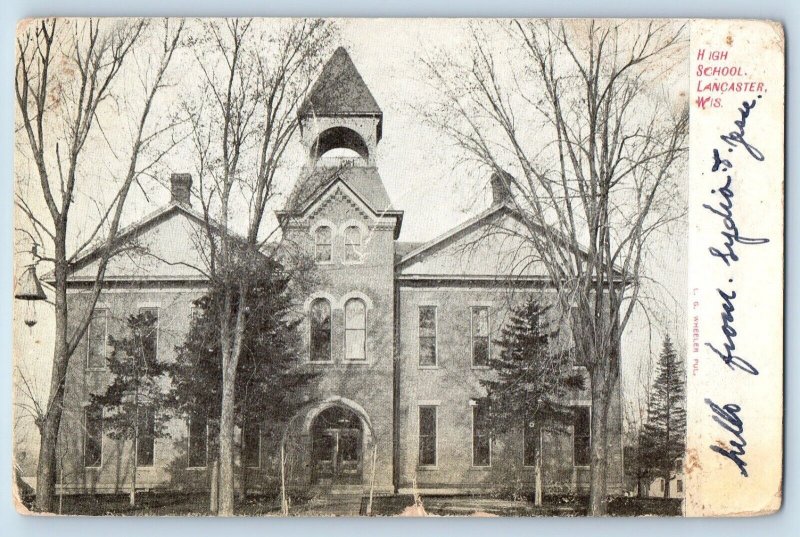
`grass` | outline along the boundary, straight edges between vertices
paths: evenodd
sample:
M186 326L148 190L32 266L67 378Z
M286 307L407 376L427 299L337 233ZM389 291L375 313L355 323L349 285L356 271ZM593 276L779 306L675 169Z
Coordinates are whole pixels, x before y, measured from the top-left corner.
M137 495L137 505L130 507L128 494L64 495L61 514L68 515L99 516L109 515L122 516L211 516L208 506L208 493L168 493L142 492ZM536 508L531 501L503 499L485 496L423 496L422 502L426 512L431 515L448 516L469 516L476 512L486 513L499 516L527 517L532 516L585 516L587 511L587 498L545 498L545 505ZM609 516L681 516L681 499L616 497L609 500ZM266 494L237 498L235 509L237 516L280 516L280 500L278 496ZM372 516L397 516L414 503L413 495L375 496L372 507ZM291 499L293 508L304 506L310 499L294 494ZM361 501L361 515L366 513L367 497ZM29 508L33 498L29 496L24 501ZM303 512L307 513L309 508L303 508Z
M210 516L208 493L171 493L139 492L136 497L136 506L130 506L128 494L96 494L64 495L61 513L67 515L100 516L108 515L123 516ZM280 498L275 495L253 495L245 498L237 498L235 506L235 514L245 516L276 516L280 514ZM291 498L294 505L304 504L307 498L300 498L295 495ZM23 502L30 508L32 504L32 499Z

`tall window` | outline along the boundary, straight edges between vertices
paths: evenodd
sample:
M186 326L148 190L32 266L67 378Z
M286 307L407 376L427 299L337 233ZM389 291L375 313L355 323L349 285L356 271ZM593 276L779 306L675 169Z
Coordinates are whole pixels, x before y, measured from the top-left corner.
M326 226L321 226L315 230L315 260L318 262L330 262L332 259L332 232L330 227Z
M261 444L260 425L255 420L251 420L244 425L242 429L242 465L247 468L260 468L260 448Z
M436 325L436 307L432 306L420 306L419 311L419 366L437 366L436 340L436 334L437 330Z
M188 466L197 468L207 466L208 432L208 419L203 413L197 412L190 417L189 424L188 453Z
M358 226L350 226L345 229L344 243L345 249L345 261L361 261L361 232Z
M590 466L590 407L586 406L574 407L573 438L574 460L574 466Z
M472 418L473 432L472 436L473 452L473 466L491 466L491 437L489 423L488 408L485 403L479 402L472 407Z
M104 309L94 309L88 330L87 339L88 343L87 360L86 369L106 369L106 356L108 332L108 310Z
M159 317L159 308L155 307L144 307L139 309L139 314L150 314L154 319L154 323L147 332L143 333L143 339L142 343L145 360L145 363L153 362L157 359L158 353Z
M84 467L100 467L102 463L103 431L103 410L102 406L96 405L91 405L85 409L84 420Z
M472 340L472 366L488 366L490 358L489 323L488 307L472 307L472 330L471 334Z
M136 450L136 466L152 466L154 458L155 424L153 407L144 407L139 410L139 417L138 436Z
M345 356L347 360L366 360L365 346L366 342L366 307L364 301L360 299L354 298L347 301L345 305Z
M534 421L532 420L525 420L523 431L523 465L532 467L536 465L536 455L538 447L538 436Z
M323 298L318 298L313 301L311 305L310 318L311 331L310 346L310 357L311 361L331 361L331 309L330 302Z
M419 466L435 466L437 463L437 408L434 406L419 406Z

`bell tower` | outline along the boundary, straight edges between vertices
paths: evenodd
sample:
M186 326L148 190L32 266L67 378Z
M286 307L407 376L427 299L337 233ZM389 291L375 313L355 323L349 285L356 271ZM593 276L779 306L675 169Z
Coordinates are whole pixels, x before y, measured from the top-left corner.
M344 48L340 46L325 65L319 77L301 106L298 113L303 144L306 150L309 168L345 165L375 167L375 152L382 135L382 111Z

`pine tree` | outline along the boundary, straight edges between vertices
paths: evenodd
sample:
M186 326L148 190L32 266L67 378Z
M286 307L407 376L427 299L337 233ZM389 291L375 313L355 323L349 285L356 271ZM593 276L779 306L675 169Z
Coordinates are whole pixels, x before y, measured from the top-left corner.
M299 329L301 319L293 313L294 295L290 280L278 261L266 257L250 270L241 265L237 270L248 271L232 279L246 282L247 305L243 347L237 369L235 419L240 428L257 423L264 431L282 431L284 426L300 407L309 401L302 399L303 389L315 376L299 367L301 340ZM218 447L216 443L218 421L221 413L222 372L220 342L219 309L225 292L218 287L213 287L207 295L196 301L191 327L182 345L178 347L175 362L168 367L171 383L169 405L183 415L202 415L209 421L209 453L215 460ZM246 490L246 483L242 482L242 491Z
M499 432L510 432L533 423L534 438L539 438L545 428L559 430L572 420L572 409L565 402L570 394L584 387L583 377L573 369L570 355L564 348L557 324L547 318L552 307L532 299L512 312L509 322L504 326L498 344L502 351L491 358L490 364L493 374L480 382L486 388L492 427ZM536 448L536 503L541 504L541 452Z
M649 400L647 421L641 430L639 451L640 455L639 466L652 477L661 477L664 481L664 497L669 498L669 486L676 459L684 457L686 428L685 393L685 377L682 363L675 351L669 336L666 335L659 359L656 378L652 387Z
M108 368L114 379L103 394L92 396L92 403L104 409L103 427L112 439L132 441L130 458L131 472L130 504L135 506L137 468L140 463L140 448L145 447L142 441L146 437L154 439L165 435L165 415L160 411L163 400L163 381L167 366L157 357L158 319L151 311L146 310L127 318L128 335L120 340L109 335L109 341L112 351L107 360ZM153 457L151 452L141 456Z

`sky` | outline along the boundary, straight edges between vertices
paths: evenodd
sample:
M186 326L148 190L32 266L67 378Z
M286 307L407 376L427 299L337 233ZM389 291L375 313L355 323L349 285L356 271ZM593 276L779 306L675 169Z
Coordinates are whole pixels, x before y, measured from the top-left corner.
M350 19L340 21L340 37L336 44L345 47L384 113L383 137L378 146L377 165L394 208L405 211L400 241L428 241L476 214L490 204L488 178L479 177L456 165L461 154L440 132L425 124L420 111L435 98L435 90L430 85L420 58L438 49L453 51L464 50L464 20L388 19ZM680 234L676 236L659 236L646 270L664 288L656 291L665 302L662 322L680 349L685 349L686 242ZM39 393L46 393L52 352L53 313L46 305L39 305L39 324L30 329L17 320L14 327L16 362ZM638 314L632 319L623 340L623 391L625 399L642 399L641 383L661 345L663 328L650 331L646 316ZM159 169L162 180L134 193L127 206L125 222L133 222L170 201L165 185L169 173L191 170L186 153L179 145ZM82 186L82 193L87 197L103 195L103 175L115 166L112 158L97 158L91 164L95 179ZM30 186L31 164L18 156L15 163L18 190L36 204L36 189ZM191 85L201 74L190 56L183 56L173 77L176 87ZM104 123L112 147L129 133L131 124ZM174 107L176 96L172 87L161 101L158 114L165 114ZM134 100L138 86L135 77L123 79L130 101ZM18 252L15 260L18 268L30 261L24 253ZM301 162L300 145L296 140L290 157ZM76 217L91 220L94 210L87 206ZM680 78L676 84L688 87L688 78ZM286 177L286 185L292 184L292 177ZM15 303L15 315L22 305Z

